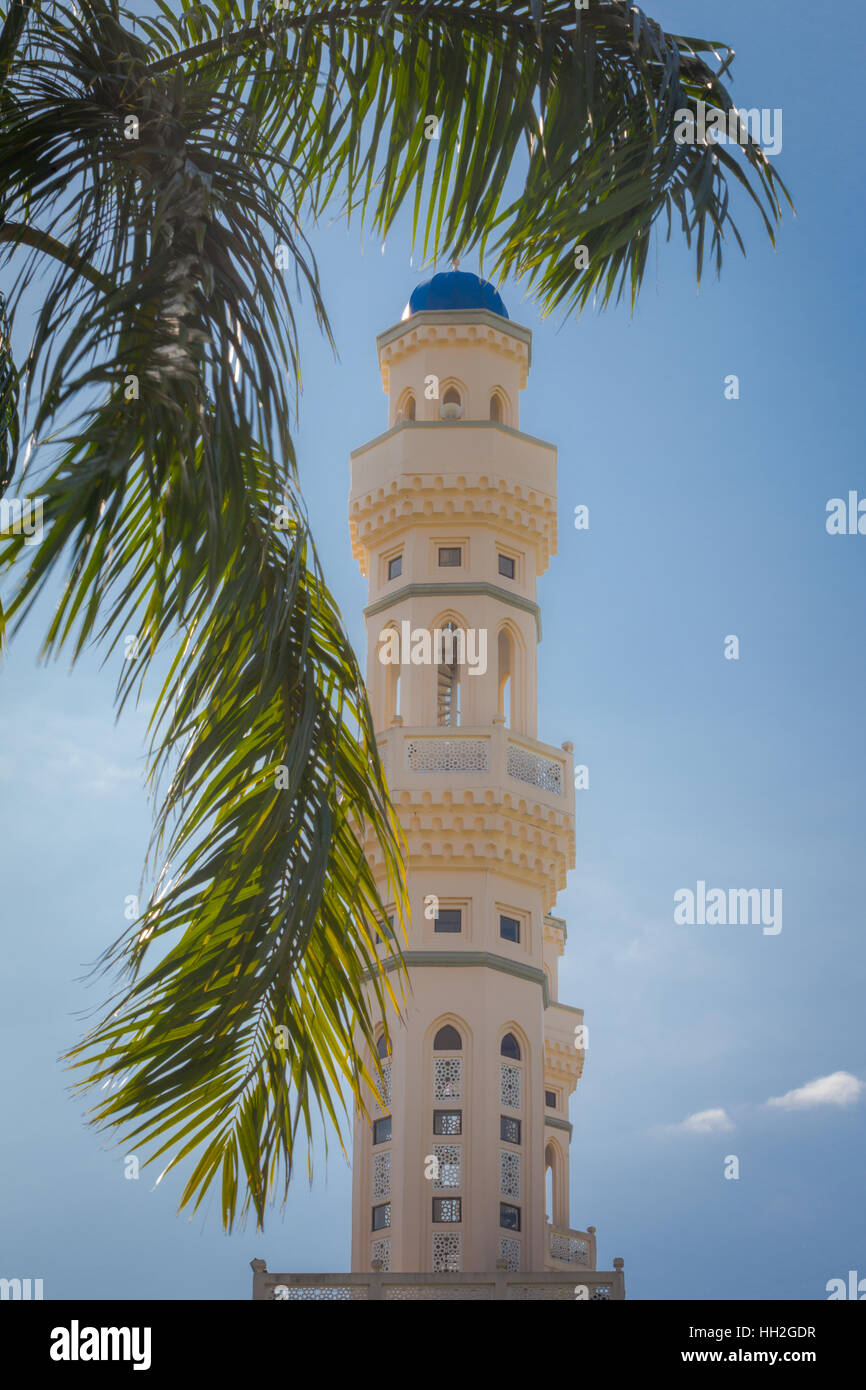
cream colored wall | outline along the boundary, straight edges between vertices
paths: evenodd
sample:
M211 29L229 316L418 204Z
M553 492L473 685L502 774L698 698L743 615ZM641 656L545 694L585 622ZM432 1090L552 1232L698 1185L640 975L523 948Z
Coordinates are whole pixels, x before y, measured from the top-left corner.
M399 406L409 390L415 396L416 420L440 420L440 408L448 386L455 386L460 391L463 407L462 420L486 420L490 418L490 397L496 390L506 399L506 415L503 423L519 429L519 398L522 364L476 342L444 340L426 344L394 364L390 370L388 413L388 426L396 424ZM436 389L436 384L427 380L432 376L438 378L439 397L427 397L426 391Z
M545 1123L544 1080L555 1074L566 1106L575 1061L567 1052L571 1013L562 1008L553 1051L545 1033L546 963L554 987L561 935L544 922L574 856L574 798L571 753L537 743L537 656L536 581L556 548L556 454L550 445L518 433L518 400L529 362L529 333L486 314L422 314L380 336L379 348L390 430L353 453L350 518L354 552L370 582L370 604L382 607L367 616L368 688L391 792L407 835L409 858L409 998L404 1018L389 1017L393 1040L391 1170L391 1228L371 1232L373 1159L369 1123L359 1116L354 1131L353 1270L368 1269L372 1241L390 1238L392 1270L406 1272L430 1270L433 1230L461 1234L464 1271L494 1269L501 1237L520 1240L522 1269L545 1269L544 1155L546 1134L553 1134L566 1171L558 1186L557 1219L568 1225L567 1132ZM446 730L437 727L436 665L401 665L401 725L389 720L389 669L378 660L379 637L389 624L432 629L448 620L488 634L487 671L476 676L463 671L460 726ZM463 1223L432 1227L433 1188L423 1171L434 1144L449 1142L431 1132L434 1108L458 1108L432 1099L433 1035L444 1022L452 1022L464 1039L463 1156ZM519 1038L522 1054L521 1233L502 1230L499 1224L500 1115L514 1113L500 1105L500 1039L509 1030ZM480 737L490 756L487 773L414 771L407 760L408 742L433 735ZM508 740L519 737L533 755L562 767L562 792L518 781L507 772ZM499 717L497 633L504 624L514 636L521 677L508 731ZM456 424L439 419L439 401L424 400L424 376L438 375L441 395L453 379L464 396L464 417ZM423 911L430 894L444 907L461 906L464 920L461 934L438 933ZM494 386L509 398L506 426L485 423ZM438 545L461 545L464 561L459 569L438 567ZM397 408L409 387L416 393L416 424L397 424ZM521 921L520 944L499 937L500 911ZM519 566L513 582L498 574L497 553L514 554ZM400 552L403 572L389 582L386 560Z
M541 986L481 967L418 967L412 970L412 995L404 1025L388 1019L393 1032L392 1087L392 1194L391 1265L395 1271L431 1269L433 1231L461 1232L463 1270L495 1269L501 1235L520 1240L524 1269L544 1268L543 1153L536 1138L543 1132L543 1052L539 1044L543 1023ZM432 1197L439 1195L424 1174L425 1161L436 1143L449 1142L432 1134L434 1108L451 1108L447 1102L432 1100L432 1039L444 1022L453 1023L463 1037L464 1079L462 1100L452 1106L463 1110L463 1135L458 1139L463 1153L463 1220L460 1226L432 1226ZM501 1113L520 1118L522 1126L520 1152L522 1231L514 1234L499 1229L499 1158ZM372 1154L368 1135L356 1145L353 1268L367 1268L369 1244L381 1234L370 1231ZM502 1108L499 1097L501 1036L511 1030L521 1043L523 1080L520 1112Z
M367 619L367 684L377 730L385 730L390 722L387 716L389 668L378 659L383 647L383 635L391 626L400 634L402 621L409 620L410 630L442 628L449 619L462 628L486 633L486 670L471 675L469 667L464 667L461 679L461 725L490 725L499 711L498 670L498 633L504 627L513 639L516 660L517 700L513 699L511 728L534 739L537 731L537 629L535 617L487 595L456 594L452 597L438 594L399 600ZM400 712L404 726L437 725L437 666L411 663L399 667L401 683Z
M431 422L404 422L352 454L350 525L354 552L370 582L370 601L376 601L389 582L381 559L419 525L475 533L477 525L500 530L502 541L528 558L515 590L533 600L535 596L535 578L545 570L556 545L556 450L546 443L494 423L438 420ZM413 544L401 579L417 581L428 578L431 566L428 542ZM485 562L483 543L476 564Z

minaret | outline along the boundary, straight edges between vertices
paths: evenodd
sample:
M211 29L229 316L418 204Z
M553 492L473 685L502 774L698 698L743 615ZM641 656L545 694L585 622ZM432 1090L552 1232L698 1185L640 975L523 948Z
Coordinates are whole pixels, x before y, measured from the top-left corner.
M367 683L384 767L408 844L408 982L405 1016L388 1018L392 1052L379 1040L386 1073L385 1108L371 1101L374 1124L358 1115L354 1132L352 1269L409 1272L510 1270L595 1269L595 1234L569 1230L569 1101L583 1065L582 1011L557 1002L557 967L565 946L566 924L550 914L574 859L574 796L571 744L551 748L537 739L537 647L542 629L535 587L557 546L556 448L519 429L519 394L527 384L532 333L511 321L493 285L454 269L415 289L401 321L377 338L389 427L351 455L350 524L354 554L369 582ZM388 925L379 952L389 958Z

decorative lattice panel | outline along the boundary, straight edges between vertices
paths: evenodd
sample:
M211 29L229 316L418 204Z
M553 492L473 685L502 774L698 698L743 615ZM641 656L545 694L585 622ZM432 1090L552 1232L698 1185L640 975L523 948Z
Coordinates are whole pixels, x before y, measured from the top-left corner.
M395 1285L386 1287L385 1296L388 1301L473 1301L492 1300L494 1289L492 1284L466 1284L462 1283L450 1286L429 1284Z
M550 792L562 795L562 766L558 761L542 757L514 744L508 744L507 771L511 777Z
M374 1240L371 1245L370 1253L371 1261L381 1261L380 1266L381 1272L390 1272L391 1268L391 1245L390 1238Z
M524 1301L568 1301L573 1303L575 1299L574 1284L545 1284L514 1284L509 1288L508 1295L509 1300Z
M378 1106L379 1111L383 1113L390 1111L392 1103L392 1061L389 1059L381 1062L383 1078L382 1082L384 1101L384 1107L381 1105Z
M275 1286L274 1299L278 1301L311 1300L337 1300L341 1301L364 1300L368 1297L366 1287L360 1285L344 1286L330 1285L283 1285Z
M454 1144L433 1144L433 1154L438 1162L438 1177L434 1177L433 1184L433 1189L437 1191L460 1188L461 1182L461 1146Z
M442 1198L437 1200L437 1206L435 1219L442 1222L459 1222L461 1218L462 1207L460 1198Z
M521 1107L521 1073L520 1068L502 1063L501 1068L500 1101L502 1105L518 1111Z
M565 1235L554 1231L550 1237L550 1254L552 1258L587 1267L590 1263L589 1246L587 1241L579 1238Z
M374 1202L390 1196L391 1174L391 1151L374 1154L373 1161L372 1195Z
M389 1201L380 1208L382 1225L379 1229L383 1228L389 1228L391 1225L391 1205Z
M612 1297L612 1290L611 1286L596 1285L592 1290L590 1297L590 1301L599 1301L610 1300Z
M444 738L426 737L408 740L406 746L407 766L409 771L422 772L489 772L489 740L473 738Z
M436 1132L445 1135L458 1135L462 1133L461 1121L461 1117L459 1113L450 1114L444 1111L439 1117L437 1122L438 1126Z
M433 1064L434 1070L433 1095L434 1100L460 1099L462 1095L462 1058L450 1058L436 1057Z
M508 1271L515 1272L520 1271L520 1241L508 1238L499 1238L499 1259L504 1260Z
M500 1191L501 1195L519 1200L521 1194L521 1163L519 1154L506 1151L500 1151Z
M461 1268L461 1234L434 1233L432 1243L432 1256L433 1272L458 1272Z

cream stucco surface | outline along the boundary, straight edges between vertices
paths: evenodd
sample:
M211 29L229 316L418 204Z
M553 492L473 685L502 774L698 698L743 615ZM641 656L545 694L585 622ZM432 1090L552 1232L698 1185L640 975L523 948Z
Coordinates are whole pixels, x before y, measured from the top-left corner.
M574 797L571 746L553 747L537 741L537 650L541 627L535 587L556 549L556 450L519 430L519 393L528 384L530 331L487 311L420 312L378 337L379 360L388 401L386 430L352 455L349 515L354 554L369 582L367 680L386 774L408 841L408 995L403 1015L388 1018L392 1050L384 1108L370 1098L371 1116L391 1116L391 1135L376 1144L369 1118L357 1115L354 1133L352 1269L361 1273L375 1263L390 1271L493 1270L501 1260L524 1271L595 1266L595 1233L569 1230L568 1100L583 1070L582 1012L557 1000L557 973L566 938L565 923L551 915L574 858ZM444 630L448 624L486 638L486 668L414 661L382 663L383 634ZM433 1221L433 1200L460 1198L460 1221ZM434 1111L460 1113L461 1134L434 1134ZM448 1024L459 1033L460 1047L434 1051L434 1036ZM501 1117L521 1122L519 1142L501 1138ZM500 1202L519 1212L519 1230L501 1225ZM500 919L518 923L519 941L502 938ZM455 910L461 913L460 931L436 930ZM442 418L443 408L457 393L460 418ZM552 1210L547 1211L545 1167L553 1168ZM507 1034L517 1043L519 1058L500 1055ZM440 552L459 552L459 564L440 565Z

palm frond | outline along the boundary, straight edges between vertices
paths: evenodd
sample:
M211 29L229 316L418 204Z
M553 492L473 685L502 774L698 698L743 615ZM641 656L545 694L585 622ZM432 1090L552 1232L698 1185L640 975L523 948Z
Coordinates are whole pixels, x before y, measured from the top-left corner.
M311 207L320 214L338 197L385 236L407 200L412 200L414 229L429 259L452 253L493 255L488 274L524 277L535 288L544 311L582 309L589 300L637 299L656 221L670 228L676 210L700 280L708 251L720 270L726 236L745 249L728 198L728 176L743 184L759 207L771 243L787 189L758 143L747 134L735 152L677 142L678 112L696 111L698 101L727 114L737 108L723 82L734 56L724 43L670 34L627 0L596 0L584 11L568 0L500 4L493 0L464 4L368 4L286 1L284 8L216 0L196 13L195 44L179 51L184 27L163 4L161 19L144 23L150 43L163 54L148 69L156 75L179 69L205 72L228 57L275 149L288 160ZM438 118L437 139L425 138L427 116ZM586 247L588 264L575 264L577 246Z
M522 275L546 312L638 295L657 221L694 246L698 278L708 253L720 269L726 237L745 247L730 210L732 188L757 205L771 241L786 191L776 171L750 138L737 149L678 144L675 113L703 102L731 111L725 78L733 56L725 46L669 34L624 0L597 0L584 12L567 0L451 3L214 0L133 19L113 0L31 6L11 1L0 36L0 258L15 265L0 355L0 472L17 469L18 404L35 445L27 474L44 502L44 533L37 545L11 535L0 546L0 568L17 582L2 617L17 626L63 567L68 573L45 638L45 655L98 643L114 658L126 633L136 634L132 659L121 664L117 708L138 697L163 652L174 652L152 725L150 780L157 806L151 858L157 884L141 916L102 960L124 980L108 1011L71 1055L84 1088L107 1087L92 1117L187 1173L182 1202L196 1205L219 1183L224 1223L253 1210L258 1221L292 1173L299 1136L310 1142L316 1110L343 1132L342 1093L364 1094L358 1040L368 1045L391 988L373 941L389 895L405 916L401 836L382 773L360 672L318 565L299 495L290 423L301 376L295 310L303 292L331 337L315 261L304 232L309 220L337 208L385 235L405 207L426 256L473 251L494 258L488 273ZM8 343L25 295L40 297L25 369L15 372ZM294 269L294 288L275 253Z
M19 379L12 353L9 328L3 295L0 293L0 497L1 499L15 471L20 435L20 429L18 409Z

